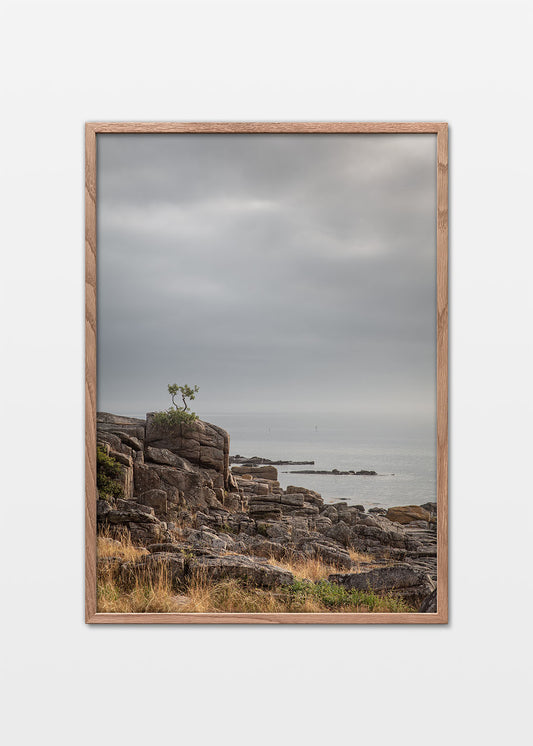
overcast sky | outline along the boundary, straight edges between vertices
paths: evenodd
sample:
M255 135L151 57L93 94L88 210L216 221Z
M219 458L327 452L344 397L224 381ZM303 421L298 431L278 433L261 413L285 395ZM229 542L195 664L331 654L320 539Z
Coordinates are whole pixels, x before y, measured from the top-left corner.
M436 137L432 135L151 135L103 135L98 135L98 409L119 413L139 413L169 406L167 383L200 385L194 408L197 412L342 412L434 416L435 396Z

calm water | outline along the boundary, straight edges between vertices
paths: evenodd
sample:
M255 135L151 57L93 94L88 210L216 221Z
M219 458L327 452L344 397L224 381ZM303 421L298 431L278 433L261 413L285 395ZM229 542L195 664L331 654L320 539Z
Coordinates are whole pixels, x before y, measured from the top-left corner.
M256 455L274 460L315 460L314 466L278 466L279 480L284 488L291 484L310 488L320 492L327 503L345 499L351 504L361 504L367 507L418 504L436 500L436 468L434 428L432 424L409 421L368 420L353 415L295 414L221 414L201 412L201 418L219 425L230 432L230 452L248 457ZM379 477L288 474L290 469L334 469L343 470L376 470Z

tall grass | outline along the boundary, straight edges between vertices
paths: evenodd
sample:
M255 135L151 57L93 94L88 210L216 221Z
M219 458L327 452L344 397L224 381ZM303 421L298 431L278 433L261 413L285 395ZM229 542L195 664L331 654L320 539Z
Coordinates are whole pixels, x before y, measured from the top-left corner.
M149 554L147 548L135 546L132 542L131 537L128 531L112 534L108 529L104 529L97 535L97 558L112 558L117 557L124 561L133 561Z

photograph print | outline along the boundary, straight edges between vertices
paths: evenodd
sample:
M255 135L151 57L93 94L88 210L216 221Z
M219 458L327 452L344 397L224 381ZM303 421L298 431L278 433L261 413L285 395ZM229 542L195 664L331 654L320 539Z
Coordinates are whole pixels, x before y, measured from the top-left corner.
M206 623L443 623L447 622L447 125L438 123L386 124L182 124L103 123L86 126L87 366L86 619L90 622Z

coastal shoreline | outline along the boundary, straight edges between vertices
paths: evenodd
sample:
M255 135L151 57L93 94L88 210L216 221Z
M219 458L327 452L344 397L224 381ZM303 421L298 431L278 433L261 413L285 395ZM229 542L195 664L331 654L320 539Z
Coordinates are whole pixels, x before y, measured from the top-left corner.
M199 576L210 590L224 583L235 583L247 592L270 594L268 602L305 583L296 601L290 593L284 604L335 603L344 610L347 604L361 603L365 592L367 606L388 603L404 610L432 609L436 585L436 505L365 509L364 505L348 505L345 501L328 502L316 491L292 484L282 489L275 464L259 457L230 456L230 434L216 425L199 420L177 426L169 432L160 427L149 412L145 420L99 412L97 422L99 453L117 466L117 493L113 496L100 490L98 505L98 525L102 541L128 541L143 554L127 561L107 555L99 558L99 576L104 585L111 575L125 592L138 572L153 580L155 573L165 572L173 589L190 602L191 589Z

